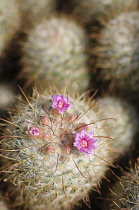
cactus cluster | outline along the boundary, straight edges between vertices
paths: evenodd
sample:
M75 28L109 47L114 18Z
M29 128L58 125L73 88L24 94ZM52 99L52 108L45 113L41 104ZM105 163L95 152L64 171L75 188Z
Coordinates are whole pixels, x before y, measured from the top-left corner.
M2 55L2 51L7 47L8 43L13 37L15 33L18 29L20 24L20 15L17 4L16 0L10 0L10 4L9 1L9 0L0 0L0 56Z
M94 190L103 194L103 189L100 187L104 180L109 181L109 169L116 174L119 163L128 153L128 157L132 162L131 146L135 152L139 149L134 147L138 129L138 116L135 108L128 101L123 101L123 97L139 104L139 75L138 71L139 61L139 27L138 23L139 13L137 6L137 0L63 0L0 0L0 55L1 69L5 69L13 77L8 85L1 81L8 81L9 76L0 70L0 142L0 170L1 176L0 209L21 210L70 210L80 205L82 200L90 208L89 194ZM139 175L139 164L127 173L123 169L124 176L120 177L117 185L115 185L109 198L113 202L108 204L107 209L126 208L139 209L138 179ZM113 87L116 94L110 97L107 91L107 97L101 96L94 100L97 90L87 89L97 87L101 93L101 84L104 92L107 85L107 90ZM15 93L10 84L14 80L25 97L18 96L15 101Z
M84 30L79 26L71 20L65 17L54 17L47 20L44 20L29 32L28 37L26 41L22 43L22 50L23 54L21 62L23 67L20 76L21 77L27 78L26 86L29 86L33 81L37 82L45 88L46 81L51 84L51 83L60 89L67 85L67 83L70 84L70 90L78 89L79 85L79 90L84 91L88 88L88 74L86 68L86 61L87 57L85 51L87 41Z
M104 28L101 33L101 35L98 41L98 44L96 48L92 49L92 54L97 56L94 61L95 63L95 67L100 71L99 80L110 81L113 85L115 90L117 90L118 94L121 94L129 98L133 98L134 101L138 102L139 80L139 74L138 70L139 64L139 26L138 22L139 16L139 12L137 11L135 12L130 12L124 13L117 17L111 20ZM121 90L123 91L118 91Z
M111 190L111 194L109 196L110 201L111 200L110 204L109 204L111 209L129 209L138 210L139 208L139 161L138 159L137 163L134 168L131 168L129 172L123 172L124 175L120 178L119 177L119 181L115 184Z
M135 113L132 109L132 118L128 122L130 110L125 111L123 107L120 108L121 104L117 102L117 106L114 113L105 116L100 114L106 111L107 107L102 104L101 111L97 102L89 99L86 102L83 96L74 96L70 98L67 92L66 96L58 94L48 94L48 92L41 96L36 90L31 103L26 97L27 103L22 100L18 103L18 107L11 112L11 120L4 120L7 124L3 134L2 147L2 152L1 154L3 162L2 170L4 173L4 181L11 182L16 186L18 195L15 201L15 205L20 203L24 205L24 209L46 209L72 209L81 199L87 203L88 194L92 188L98 187L102 177L105 177L105 173L108 168L119 155L122 152L132 144L134 134L137 128L134 117ZM114 123L114 119L117 109L117 107L122 110L120 114L125 116L122 123L125 124L121 133L121 118ZM111 125L117 123L116 132L113 136L119 136L115 141L110 137L113 132L107 121L111 121ZM112 109L114 104L109 101Z

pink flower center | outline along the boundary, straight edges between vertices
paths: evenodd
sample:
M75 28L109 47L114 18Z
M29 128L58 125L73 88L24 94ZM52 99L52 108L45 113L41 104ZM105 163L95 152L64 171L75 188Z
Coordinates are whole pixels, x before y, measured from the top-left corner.
M83 147L87 147L88 143L86 142L88 141L82 140L81 145Z
M63 102L61 100L59 103L58 101L58 105L61 109L63 106Z

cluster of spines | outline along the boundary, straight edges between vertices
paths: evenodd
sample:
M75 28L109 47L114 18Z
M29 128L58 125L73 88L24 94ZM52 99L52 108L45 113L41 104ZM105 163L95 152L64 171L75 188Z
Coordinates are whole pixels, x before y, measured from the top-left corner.
M134 167L130 168L128 172L123 170L123 174L121 178L120 176L118 182L111 188L108 200L110 200L109 205L110 208L113 209L117 209L115 208L121 209L123 208L136 210L139 209L139 160L137 160L137 162Z

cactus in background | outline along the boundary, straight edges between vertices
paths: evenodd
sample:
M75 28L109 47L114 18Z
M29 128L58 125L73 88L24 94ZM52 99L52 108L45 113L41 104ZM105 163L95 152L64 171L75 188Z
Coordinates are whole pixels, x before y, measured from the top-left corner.
M131 12L122 14L116 18L111 20L104 28L101 33L100 37L98 41L98 46L92 50L92 54L98 57L94 57L95 69L101 68L97 71L100 71L99 80L108 81L112 82L114 87L119 95L121 94L128 97L133 99L135 103L138 101L139 81L139 74L138 70L139 66L139 26L138 22L139 18L139 12ZM118 91L121 90L123 91Z
M108 205L110 209L127 209L138 210L139 208L139 159L137 163L135 166L135 168L131 168L129 172L124 172L123 170L123 175L119 180L112 188L109 197L110 202L106 204ZM108 209L108 207L105 208Z
M47 81L54 84L58 88L62 88L68 84L72 84L70 86L71 90L76 89L77 91L78 85L82 91L86 90L88 85L88 74L86 68L86 58L85 49L87 40L83 29L72 21L64 17L53 17L53 18L46 20L37 25L34 29L29 32L28 37L26 42L22 43L23 57L21 61L23 66L23 68L19 78L27 78L27 82L26 86L28 86L35 81L44 86ZM44 79L44 82L41 80Z
M119 148L124 151L131 143L133 139L134 131L137 129L134 110L128 122L130 110L123 110L120 114L126 117L117 119L116 124L116 132L118 136L116 142L111 139L108 133L111 133L111 129L105 122L109 121L114 122L108 113L107 117L101 116L101 112L105 112L106 106L99 110L97 102L90 99L86 101L84 96L77 96L69 97L69 94L65 91L66 95L57 94L51 90L52 94L45 93L41 96L36 90L31 102L25 97L28 103L26 103L22 100L18 103L18 107L11 112L11 120L3 120L9 124L6 127L2 139L2 150L1 154L3 162L2 170L4 173L4 180L8 182L12 182L17 188L18 197L14 204L19 203L24 204L24 209L58 209L72 209L81 199L86 203L88 200L88 193L94 188L98 186L108 167L119 155ZM121 132L121 127L124 123L123 132ZM113 117L118 113L114 112ZM12 190L11 194L16 190ZM117 146L118 142L121 145ZM125 146L123 142L125 140ZM121 124L122 119L123 123Z
M120 99L112 97L105 97L107 98L99 99L98 110L105 110L101 112L99 118L105 118L108 116L115 119L115 124L112 125L110 121L105 121L105 130L108 126L108 135L110 135L114 140L114 144L113 142L111 143L115 145L114 146L121 154L129 149L129 145L131 144L131 138L133 142L133 140L135 136L135 134L137 130L138 124L138 120L136 120L136 114L133 107L129 104ZM124 151L123 149L124 147Z
M35 24L41 20L45 18L47 18L56 12L56 0L24 0L17 0L19 4L19 7L23 15L25 23L30 25L34 25Z
M16 3L16 0L10 0L10 2L9 4L9 0L0 0L0 57L2 53L2 52L6 47L8 43L13 37L13 36L18 29L19 28L20 20L20 16L18 7Z
M115 14L120 13L120 12L128 9L131 10L136 8L136 1L134 0L94 0L86 0L88 1L80 0L71 0L72 6L73 8L71 12L71 16L76 19L79 23L85 25L92 22L94 20L99 20L100 18L104 19L109 19Z
M2 108L2 111L5 107L9 106L13 101L14 103L15 97L15 92L12 86L13 85L10 85L6 83L0 83L0 111Z

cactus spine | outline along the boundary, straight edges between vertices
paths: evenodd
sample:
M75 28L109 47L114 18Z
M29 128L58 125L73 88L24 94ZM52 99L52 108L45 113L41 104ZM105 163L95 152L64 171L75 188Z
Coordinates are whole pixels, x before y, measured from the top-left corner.
M86 202L88 198L88 192L93 188L98 186L108 167L116 158L119 155L114 143L107 133L109 128L107 126L107 132L105 129L105 124L101 123L111 119L98 118L100 110L95 111L95 107L98 106L96 102L89 99L86 102L81 95L81 97L74 96L70 99L71 105L69 102L69 96L65 105L65 101L58 101L58 103L52 103L52 98L57 97L47 93L41 96L36 91L31 103L27 98L28 105L22 101L18 104L18 108L14 110L15 114L11 113L11 117L10 121L4 120L9 123L4 131L2 143L2 151L1 155L3 160L3 166L2 170L7 181L13 183L17 188L17 193L21 189L20 200L18 195L17 200L24 204L24 209L32 208L35 209L71 209L82 199ZM88 155L86 150L85 152L87 142L84 135L86 133L89 135L94 136L94 145L89 145L94 148L94 154ZM121 150L125 151L125 146L121 142L122 138L127 135L127 137L132 138L128 142L130 145L133 136L127 134L126 125L125 130L117 140L121 146ZM128 128L135 129L135 123ZM79 139L78 140L75 147L75 140ZM59 94L58 93L58 97L64 97ZM116 132L122 128L118 127ZM82 140L80 146L79 144L79 140ZM64 105L64 112L62 109Z
M128 172L124 172L123 170L123 175L120 179L112 188L109 197L111 201L109 204L110 208L113 209L117 209L115 208L121 209L123 208L137 210L139 209L139 159L138 161L134 168L130 168L130 171Z
M43 21L34 28L28 35L27 41L22 45L23 51L23 57L22 59L23 69L20 76L21 77L27 78L27 86L34 81L38 82L44 86L46 84L46 80L54 85L58 88L62 88L68 84L70 85L71 90L76 89L77 91L78 84L82 91L86 90L88 83L88 74L86 70L86 56L85 52L86 42L87 42L84 30L79 26L72 21L64 17L54 17ZM44 82L41 81L44 79Z

